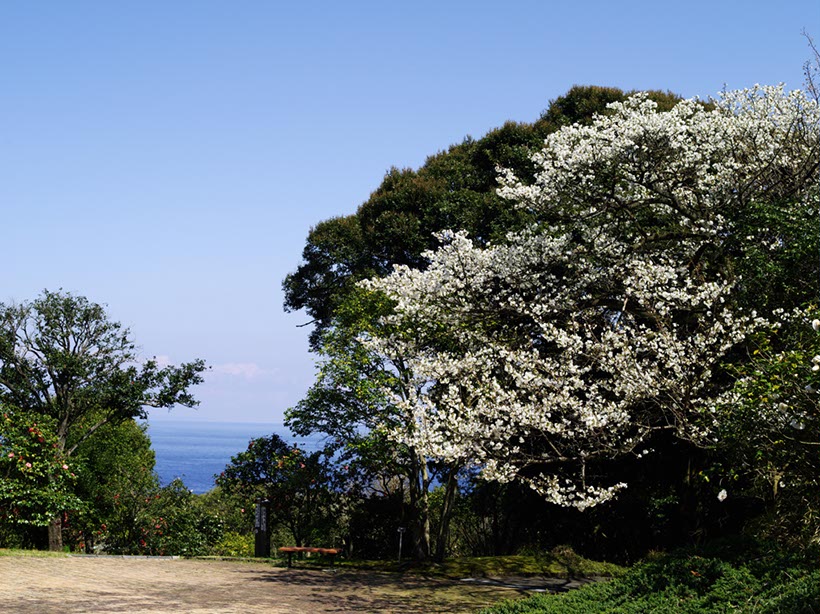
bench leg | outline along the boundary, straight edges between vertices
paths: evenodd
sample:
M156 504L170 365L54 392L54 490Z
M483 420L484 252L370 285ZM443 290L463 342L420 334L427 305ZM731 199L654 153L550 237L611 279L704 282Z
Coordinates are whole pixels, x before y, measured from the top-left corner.
M288 568L291 568L292 566L292 558L293 554L292 552L288 552Z

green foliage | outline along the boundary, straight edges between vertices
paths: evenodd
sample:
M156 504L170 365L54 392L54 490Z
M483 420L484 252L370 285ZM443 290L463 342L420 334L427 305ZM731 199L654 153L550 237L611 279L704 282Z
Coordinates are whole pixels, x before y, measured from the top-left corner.
M76 477L73 461L71 467L58 447L52 421L49 417L7 407L0 410L0 526L7 525L7 539L14 533L12 527L22 525L46 526L53 516L63 510L78 507L82 504L72 493Z
M78 479L76 489L78 496L87 503L83 508L70 515L68 523L63 526L64 541L75 549L91 552L98 548L111 549L127 548L126 544L137 541L133 519L140 516L159 491L159 480L154 472L155 457L146 430L148 426L129 419L121 422L105 424L95 432L95 436L82 442L72 457L77 467ZM107 543L100 543L100 538L105 533Z
M767 513L754 524L760 535L799 547L820 544L820 428L819 392L820 388L820 332L812 324L820 330L820 310L811 308L786 319L784 324L758 335L752 348L751 359L734 369L737 380L733 395L726 407L719 432L725 455L724 465L713 471L723 480L715 486L723 486L730 496L741 494L754 496L767 503Z
M141 530L146 543L144 547L149 553L176 554L189 556L205 554L209 551L210 546L221 538L223 531L221 519L210 514L201 506L197 497L179 480L174 480L171 484L161 489L158 496L144 514L143 526Z
M236 491L229 492L218 486L203 494L197 495L197 502L205 512L215 518L219 519L226 534L233 533L248 535L253 532L254 518L254 508L253 503Z
M254 553L255 542L253 534L242 534L234 532L226 532L222 538L210 547L210 555L229 557L252 557Z
M94 425L111 420L145 416L145 406L168 407L178 403L189 406L197 404L187 389L202 381L200 374L205 368L202 360L176 367L160 368L155 360L150 360L138 367L134 344L127 329L109 319L102 306L68 293L43 291L42 296L29 303L6 305L0 303L0 399L10 404L51 417L56 421L59 444L64 448L71 429L94 414L98 422L86 424L83 433L75 435L73 446L66 450L70 454L84 437L93 433Z
M818 586L820 586L820 572L815 571L811 573L796 575L787 582L769 588L765 594L765 601L760 608L761 613L772 614L815 614L820 611L820 597L818 597Z
M223 535L222 521L212 515L201 505L197 497L179 480L175 481L141 500L123 497L121 492L114 495L114 507L121 522L114 526L102 525L98 540L105 551L122 554L177 555L191 556L208 554L212 544L217 543Z
M387 363L360 342L359 336L390 325L383 323L381 316L389 314L393 304L382 295L356 288L337 306L334 321L338 324L322 333L322 344L319 350L321 361L316 381L302 401L286 411L286 424L295 434L304 435L319 432L326 435L329 448L340 455L339 460L347 469L347 477L362 489L375 483L383 484L382 491L387 495L391 490L388 483L396 476L405 476L413 480L412 462L407 448L387 440L384 429L401 426L404 416L397 414L394 407L381 390L384 386L400 392L402 383L395 366Z
M817 222L818 200L816 184L803 198L752 202L740 212L735 221L736 231L727 241L726 251L731 258L738 278L737 301L756 309L758 313L768 315L777 309L791 310L815 299L817 295L818 271L817 249L820 229Z
M249 509L256 499L266 498L270 501L271 523L283 523L291 532L297 545L326 545L336 537L336 520L339 514L338 498L335 488L335 477L331 463L321 450L307 454L297 447L288 445L276 434L251 440L247 450L231 458L231 462L216 479L217 486L228 494L245 500Z
M74 458L78 473L76 490L86 503L81 508L73 510L64 516L63 531L66 545L74 550L98 553L194 556L208 554L212 546L221 540L226 524L232 527L243 523L235 518L225 523L224 508L230 505L219 492L206 496L196 496L178 479L162 489L153 470L154 458L146 432L146 425L129 420L118 424L107 424L99 430L97 436L84 442L78 449Z
M607 104L622 101L633 92L625 93L618 88L595 86L581 86L575 85L566 94L551 101L549 107L542 114L537 123L546 125L549 132L577 123L588 125L595 114L605 113ZM668 91L664 92L655 90L649 92L649 97L658 104L658 108L662 111L667 111L680 101L680 96Z
M755 545L738 548L730 546L716 552L684 552L660 556L632 568L624 575L609 582L588 585L564 595L545 595L502 604L486 610L486 614L563 613L572 614L661 612L703 614L736 611L772 614L813 613L820 611L820 573L810 562L776 551L767 551Z
M35 300L20 304L0 304L0 402L17 407L37 416L41 425L48 425L57 451L68 459L106 424L116 424L146 415L145 407L170 407L176 404L192 406L197 404L188 388L202 382L201 372L206 368L201 359L177 367L171 366L160 368L155 359L140 363L130 331L110 319L102 306L66 292L46 292ZM62 548L61 521L56 514L49 525L49 548Z
M383 395L379 391L381 385L389 386L397 380L396 375L388 370L384 362L363 346L357 338L378 325L380 317L390 312L392 304L381 296L357 288L345 297L344 301L336 308L338 326L324 332L319 352L322 360L316 383L309 390L306 398L287 411L287 424L299 435L318 431L327 434L334 440L350 442L356 439L362 425L371 429L384 415L376 409L387 405Z

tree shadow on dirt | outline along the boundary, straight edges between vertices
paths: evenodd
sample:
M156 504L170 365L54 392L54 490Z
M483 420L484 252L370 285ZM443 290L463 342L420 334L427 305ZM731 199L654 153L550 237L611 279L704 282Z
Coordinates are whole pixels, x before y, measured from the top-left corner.
M283 592L290 592L297 586L305 589L304 600L314 604L317 610L336 612L385 612L408 613L421 611L448 613L473 612L501 600L525 595L528 591L504 587L472 584L455 581L392 574L370 573L328 570L323 571L291 569L250 574L248 580L282 586Z

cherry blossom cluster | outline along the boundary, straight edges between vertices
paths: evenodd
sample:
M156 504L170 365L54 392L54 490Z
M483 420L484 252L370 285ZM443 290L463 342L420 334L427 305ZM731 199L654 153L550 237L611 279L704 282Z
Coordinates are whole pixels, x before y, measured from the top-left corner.
M538 171L534 184L521 183L511 172L500 168L501 194L521 206L543 212L558 211L562 216L613 217L625 210L646 209L667 225L672 222L691 231L717 235L724 229L735 210L763 194L787 191L803 183L817 168L818 104L799 91L785 92L781 86L757 86L749 89L725 92L717 99L705 104L695 98L680 102L669 112L658 112L656 104L645 95L636 95L624 102L609 105L613 115L599 116L590 126L572 125L548 137L542 150L532 157ZM639 220L629 231L638 236L648 227Z
M388 277L364 282L364 287L387 294L397 304L386 329L402 333L363 338L370 349L403 366L410 375L404 391L384 390L411 419L408 428L395 429L391 436L433 457L475 464L489 480L525 482L551 502L583 509L610 499L627 484L600 469L605 461L629 453L641 454L658 431L670 430L687 439L710 436L696 417L713 410L726 385L717 373L729 352L767 322L753 313L743 313L731 298L736 279L709 254L719 253L721 241L731 235L734 214L752 201L783 193L817 169L817 104L781 88L758 87L726 94L709 105L690 99L663 113L643 94L616 105L589 126L570 126L554 134L532 158L539 172L531 185L503 171L500 193L517 206L533 209L543 221L528 231L509 235L506 244L479 248L462 232L442 232L440 249L426 254L429 264L423 271L399 266Z

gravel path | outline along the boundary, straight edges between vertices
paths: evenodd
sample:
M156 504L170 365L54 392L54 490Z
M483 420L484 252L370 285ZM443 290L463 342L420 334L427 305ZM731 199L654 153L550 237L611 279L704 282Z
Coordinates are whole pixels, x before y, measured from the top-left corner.
M520 596L520 591L508 588L367 572L275 568L265 564L214 561L108 557L46 557L0 556L0 611L13 613L104 612L212 612L323 613L327 612L444 613L471 612L502 599Z

